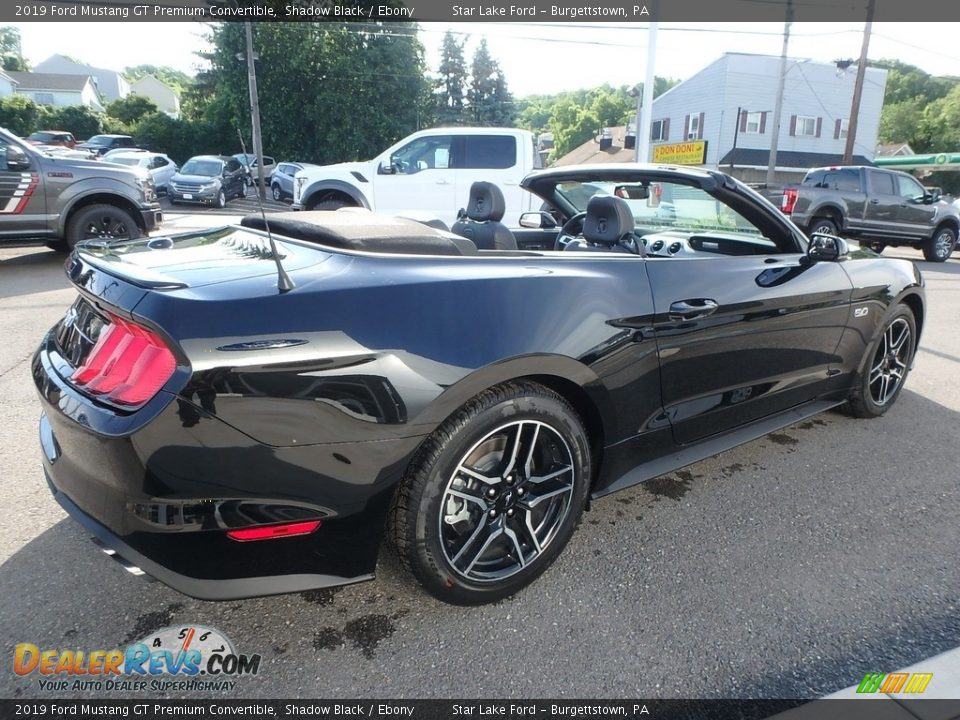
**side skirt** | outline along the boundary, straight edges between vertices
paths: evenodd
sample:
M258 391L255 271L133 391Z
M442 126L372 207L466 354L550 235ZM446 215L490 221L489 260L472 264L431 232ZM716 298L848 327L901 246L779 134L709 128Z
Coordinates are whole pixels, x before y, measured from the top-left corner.
M592 494L592 498L596 499L690 465L764 436L800 421L816 415L843 404L844 400L816 400L761 419L737 429L710 437L702 441L680 448L673 452L637 466L606 487Z

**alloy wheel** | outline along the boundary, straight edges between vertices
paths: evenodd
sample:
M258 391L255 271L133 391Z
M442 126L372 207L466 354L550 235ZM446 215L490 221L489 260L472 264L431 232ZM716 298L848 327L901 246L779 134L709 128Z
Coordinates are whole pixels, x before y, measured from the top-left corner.
M459 575L473 582L497 582L516 574L536 560L554 539L570 511L574 487L574 465L571 450L561 435L548 424L533 420L521 420L504 425L492 431L470 448L460 461L446 484L440 504L439 529L442 549L446 560Z
M132 237L125 219L106 213L93 218L87 222L83 229L83 239L126 239Z
M949 230L942 230L937 236L934 242L934 252L937 258L948 258L953 251L955 243L955 239Z
M869 378L870 397L877 406L884 406L895 396L907 373L909 360L911 331L910 326L904 318L898 317L886 328L874 356Z

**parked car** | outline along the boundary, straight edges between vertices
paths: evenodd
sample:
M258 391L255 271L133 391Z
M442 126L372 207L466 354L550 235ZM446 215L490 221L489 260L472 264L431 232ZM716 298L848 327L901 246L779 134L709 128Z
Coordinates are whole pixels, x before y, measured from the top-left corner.
M563 227L518 228L518 247L550 241L551 251L483 251L462 237L406 219L357 210L275 213L248 217L239 225L115 245L80 246L68 262L68 276L83 292L42 341L31 364L42 407L39 434L45 472L55 497L113 557L197 598L218 599L296 592L372 578L386 530L405 564L432 595L455 604L484 604L516 593L547 569L571 537L588 500L649 480L844 403L855 417L876 418L891 410L905 384L925 317L923 280L913 262L884 258L827 235L809 241L793 223L743 184L717 171L631 164L563 167L531 174L521 186L562 213ZM658 199L672 197L671 218L658 215ZM582 205L578 189L586 183L599 188Z
M75 147L82 149L89 150L99 157L103 155L110 150L121 148L135 148L136 144L131 136L127 135L120 135L104 134L94 136L82 143L78 143Z
M110 160L110 158L120 154L127 155L134 153L144 153L149 152L143 148L130 148L122 147L106 151L100 158L102 160Z
M73 134L66 131L54 130L43 130L32 133L27 136L26 140L34 145L60 146L73 149L76 144Z
M47 145L39 144L34 146L36 150L45 154L56 157L70 158L90 160L95 159L94 155L88 151L84 150L73 149L59 145Z
M960 235L960 213L933 193L928 191L910 174L881 168L854 166L820 168L809 171L799 186L788 186L782 190L781 210L809 234L824 233L855 237L879 253L887 246L907 245L922 250L927 261L942 262L950 257Z
M103 161L142 169L149 173L153 180L155 186L159 192L167 193L170 181L179 168L166 154L143 151L125 152L112 151L103 157Z
M168 187L168 196L171 204L186 203L208 204L221 208L233 197L246 197L245 169L235 157L203 155L190 158L170 179Z
M519 183L527 173L541 166L541 157L535 146L534 137L530 131L508 128L446 127L419 131L401 140L371 160L306 168L296 174L292 209L297 210L329 210L341 207L361 207L385 214L398 215L420 213L432 216L449 226L454 223L472 182L478 178L495 183L504 193L504 223L515 228L522 212L532 210L533 197L521 189Z
M259 176L259 172L256 155L251 153L238 153L232 156L237 159L244 167L246 171L246 184L252 186ZM264 163L263 170L265 186L269 188L272 175L276 167L276 163L273 157L264 155L263 158Z
M117 240L139 237L158 227L164 219L149 175L131 169L69 156L77 151L54 146L48 154L4 129L0 129L0 243L7 241L42 240L55 249L67 249L86 239Z
M285 163L279 163L272 174L270 185L273 199L279 201L293 198L293 193L294 177L296 173L304 168L305 164L297 163L287 162Z

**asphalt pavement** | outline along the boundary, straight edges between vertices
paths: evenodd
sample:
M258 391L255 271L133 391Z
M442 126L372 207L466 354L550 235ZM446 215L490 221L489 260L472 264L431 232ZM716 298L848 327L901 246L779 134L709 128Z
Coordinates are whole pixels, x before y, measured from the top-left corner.
M74 296L62 272L63 255L40 248L0 248L0 396L5 441L0 445L0 656L0 697L55 697L40 689L36 677L19 678L10 671L13 645L27 641L43 648L112 649L166 626L198 624L222 630L241 653L263 656L258 675L239 678L229 697L523 698L528 697L818 697L858 683L866 672L891 672L960 645L960 443L960 253L945 264L927 264L911 249L886 251L916 261L926 275L929 309L915 369L894 409L878 421L857 420L833 411L669 475L596 502L558 562L527 590L495 605L470 609L446 606L430 598L405 575L392 551L384 551L375 581L328 591L224 603L201 602L129 574L99 551L51 498L40 469L36 403L28 361L42 334L61 317ZM222 221L220 211L168 218L167 231ZM174 693L170 696L209 697L215 693Z

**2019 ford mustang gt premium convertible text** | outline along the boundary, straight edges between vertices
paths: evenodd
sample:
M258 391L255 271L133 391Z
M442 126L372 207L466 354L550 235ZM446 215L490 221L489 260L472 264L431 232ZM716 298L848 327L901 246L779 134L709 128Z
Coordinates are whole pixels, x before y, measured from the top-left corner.
M358 210L278 214L232 226L175 236L80 244L66 265L79 296L37 350L31 367L42 405L40 436L45 474L57 499L111 554L187 594L207 600L269 595L370 579L385 537L394 540L404 563L431 594L450 603L477 604L514 594L546 569L570 539L587 501L687 465L844 402L855 417L879 417L894 404L906 381L924 320L924 282L910 262L883 258L827 235L809 240L768 202L724 173L666 167L613 165L537 171L522 182L550 211L528 215L513 234L518 250L482 250L463 237L419 223ZM495 187L478 182L473 206L497 205Z

